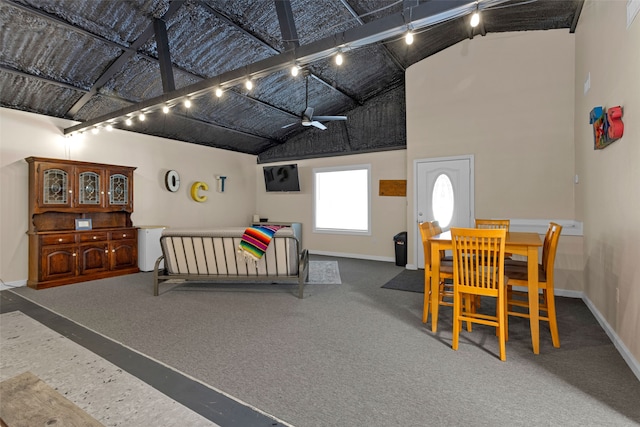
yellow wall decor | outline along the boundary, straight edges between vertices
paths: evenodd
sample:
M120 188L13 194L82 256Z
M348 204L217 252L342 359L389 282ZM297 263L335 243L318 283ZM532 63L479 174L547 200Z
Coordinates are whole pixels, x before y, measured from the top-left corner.
M209 185L204 182L197 181L192 185L191 190L191 196L195 201L199 202L203 202L207 200L207 196L203 195L203 196L199 195L199 190L201 189L204 191L208 191L208 186Z

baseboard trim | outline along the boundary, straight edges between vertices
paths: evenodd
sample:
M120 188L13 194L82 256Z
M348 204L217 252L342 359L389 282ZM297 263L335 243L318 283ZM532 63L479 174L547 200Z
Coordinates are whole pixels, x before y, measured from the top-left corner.
M309 250L309 254L328 256L333 256L338 257L359 259L368 260L380 261L387 262L395 262L395 258L390 257L374 256L360 254L344 253L339 252L325 251Z
M585 303L601 326L605 331L613 343L616 348L632 371L636 377L640 380L640 364L625 345L614 330L587 296L583 294L582 298Z
M26 286L27 280L25 279L23 280L16 281L10 282L0 282L0 291L20 287Z

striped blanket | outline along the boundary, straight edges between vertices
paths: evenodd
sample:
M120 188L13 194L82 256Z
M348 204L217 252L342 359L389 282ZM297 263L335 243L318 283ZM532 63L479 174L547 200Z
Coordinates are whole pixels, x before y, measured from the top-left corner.
M252 259L256 261L260 260L266 251L271 240L276 231L283 227L279 226L253 226L246 229L239 245L239 252L243 254L245 258Z

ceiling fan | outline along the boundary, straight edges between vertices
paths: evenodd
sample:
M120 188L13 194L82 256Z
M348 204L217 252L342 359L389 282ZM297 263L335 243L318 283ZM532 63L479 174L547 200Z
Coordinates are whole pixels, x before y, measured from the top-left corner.
M328 128L321 122L326 121L343 121L348 120L346 116L313 116L314 108L308 105L309 83L309 71L305 69L304 73L306 85L305 104L305 109L302 114L300 122L296 122L288 124L282 127L283 129L297 124L301 124L303 126L313 126L317 128L322 130L326 130Z

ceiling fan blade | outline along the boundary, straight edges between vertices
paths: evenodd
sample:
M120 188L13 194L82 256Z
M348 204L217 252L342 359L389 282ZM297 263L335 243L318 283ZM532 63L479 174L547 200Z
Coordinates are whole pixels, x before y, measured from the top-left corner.
M303 119L305 118L309 120L311 120L313 116L314 108L310 107L307 107L304 112L303 115Z
M310 124L311 125L322 130L326 130L327 128L326 126L319 122L314 120L315 121L311 121Z
M347 120L347 117L345 116L313 116L313 120L322 121L342 121Z
M284 129L295 125L299 123L297 122L293 122L295 123L292 123L282 126L282 129Z

